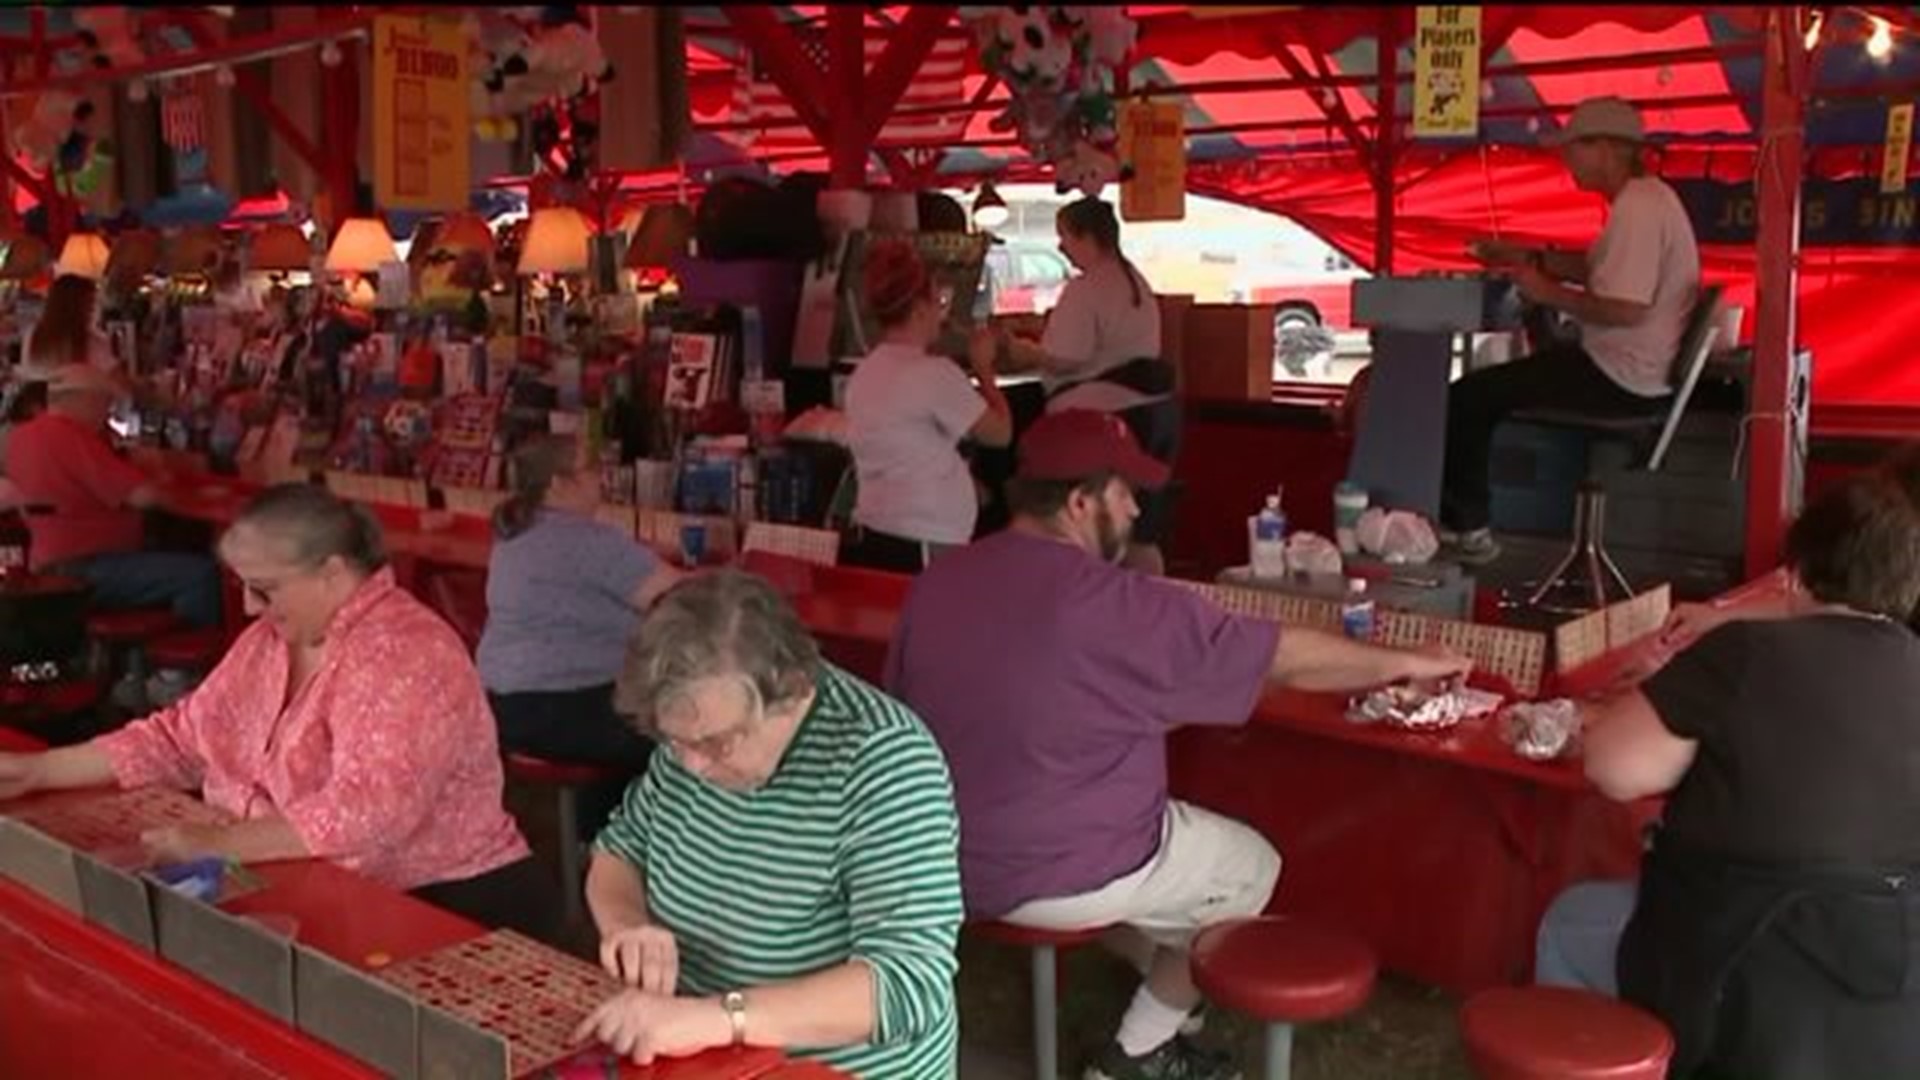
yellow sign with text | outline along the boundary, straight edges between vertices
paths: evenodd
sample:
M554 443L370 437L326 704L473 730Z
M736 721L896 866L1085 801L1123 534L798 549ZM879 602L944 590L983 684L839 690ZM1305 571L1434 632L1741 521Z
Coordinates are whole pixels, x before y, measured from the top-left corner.
M1416 22L1413 131L1414 137L1448 137L1477 136L1479 128L1482 30L1480 7L1466 5L1417 7Z
M1183 220L1185 212L1187 150L1182 106L1173 103L1134 101L1120 107L1118 129L1121 160L1132 166L1133 176L1121 184L1121 216L1128 221Z
M466 39L457 20L438 17L381 16L373 20L373 91L374 197L381 209L432 211L464 211L468 204L471 132Z
M1883 194L1903 194L1907 188L1915 106L1911 101L1890 106L1888 114L1879 191Z

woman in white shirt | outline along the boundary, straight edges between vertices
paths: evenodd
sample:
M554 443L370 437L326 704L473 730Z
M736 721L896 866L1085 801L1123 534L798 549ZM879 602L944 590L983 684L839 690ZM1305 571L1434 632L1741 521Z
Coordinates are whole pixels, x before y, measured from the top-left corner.
M984 329L976 330L968 351L978 388L952 360L927 352L945 320L946 307L935 293L932 278L913 246L904 240L883 240L870 249L863 274L867 299L882 328L881 341L858 365L846 388L846 412L858 490L852 525L842 539L841 560L852 565L917 573L939 549L971 541L979 504L969 467L957 450L960 440L970 437L989 446L1006 446L1013 434L1010 407L994 382L995 339Z
M1080 273L1065 284L1039 342L1012 338L1007 344L1010 370L1039 370L1048 398L1048 412L1079 407L1113 413L1124 420L1147 453L1171 465L1179 442L1180 408L1175 393L1175 371L1162 357L1160 307L1150 285L1120 250L1120 224L1111 205L1091 196L1063 206L1055 218L1061 251ZM1165 572L1160 546L1169 530L1169 502L1165 489L1135 493L1142 511L1134 527L1126 565L1155 574Z

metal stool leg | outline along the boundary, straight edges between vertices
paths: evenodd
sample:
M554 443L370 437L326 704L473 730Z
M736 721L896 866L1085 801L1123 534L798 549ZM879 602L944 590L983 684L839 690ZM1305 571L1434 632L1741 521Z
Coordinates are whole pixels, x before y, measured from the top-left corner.
M1056 949L1051 944L1039 944L1031 947L1030 954L1035 1077L1039 1080L1058 1080L1058 1039L1056 1009L1057 997Z
M1269 1022L1265 1028L1265 1049L1264 1072L1265 1080L1289 1080L1293 1037L1293 1025L1281 1022Z
M562 913L568 927L574 926L585 915L583 898L584 878L578 829L578 789L570 786L560 786L558 804L559 858L562 882Z

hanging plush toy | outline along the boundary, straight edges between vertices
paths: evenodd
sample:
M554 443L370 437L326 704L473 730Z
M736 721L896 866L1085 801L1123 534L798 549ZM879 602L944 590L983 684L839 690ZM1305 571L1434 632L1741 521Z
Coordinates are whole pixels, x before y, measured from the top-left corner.
M92 115L92 105L74 95L63 91L48 91L36 99L27 119L14 133L14 144L34 170L43 172L52 167L61 150L75 134L77 126Z
M82 47L89 51L89 61L94 68L139 65L147 59L146 51L140 42L137 27L138 11L125 6L81 5L73 8L73 16Z
M1015 132L1031 154L1055 167L1057 187L1096 195L1106 183L1127 173L1111 154L1117 142L1112 95L1113 68L1126 62L1136 36L1135 25L1121 6L1014 5L1002 8L966 8L962 13L974 30L984 69L1000 78L1011 92L1007 110L989 121L990 130Z
M1083 140L1075 143L1066 161L1055 161L1056 192L1062 194L1076 190L1089 197L1097 197L1107 183L1132 179L1132 166L1124 166L1111 154L1095 148L1091 143Z

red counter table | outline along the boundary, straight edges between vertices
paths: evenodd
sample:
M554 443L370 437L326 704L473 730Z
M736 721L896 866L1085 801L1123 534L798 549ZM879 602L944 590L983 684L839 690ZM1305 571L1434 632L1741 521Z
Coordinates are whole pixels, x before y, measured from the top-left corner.
M369 1078L380 1074L271 1016L10 881L0 880L0 1076L28 1078L128 1076L151 1080L178 1078L251 1080ZM326 862L310 860L257 866L265 887L222 906L235 914L275 914L297 918L299 943L356 967L367 968L373 958L396 963L478 936L484 928ZM841 1074L818 1065L784 1062L776 1051L717 1051L646 1068L625 1065L620 1075L638 1080L820 1080ZM29 751L39 744L9 729L0 728L0 751ZM59 799L86 799L89 792L69 792L0 804L0 809Z
M1573 762L1533 763L1507 749L1484 718L1435 735L1348 723L1338 696L1275 691L1265 695L1245 728L1185 728L1170 739L1170 783L1173 794L1258 827L1282 854L1284 868L1271 911L1307 914L1365 936L1390 970L1457 992L1530 980L1535 930L1548 902L1565 887L1590 878L1631 876L1638 865L1641 829L1658 805L1622 806L1596 792ZM832 660L877 683L910 578L850 568L825 569L755 554L747 565L776 579ZM426 534L390 515L389 549L428 562L484 569L490 540L470 525ZM184 489L175 509L209 521L229 518L237 500L196 498ZM1587 672L1575 685L1596 685L1606 672Z

